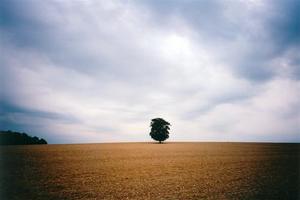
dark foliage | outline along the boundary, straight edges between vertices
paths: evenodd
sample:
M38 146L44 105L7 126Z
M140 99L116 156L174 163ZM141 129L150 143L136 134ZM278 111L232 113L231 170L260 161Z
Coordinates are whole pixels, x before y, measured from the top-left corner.
M47 144L47 142L45 139L41 138L41 139L35 136L34 137L30 136L25 133L22 133L10 131L0 131L0 145L19 145L38 144Z
M151 129L150 136L155 140L160 142L158 143L160 143L165 140L169 138L170 123L161 118L156 118L151 120Z

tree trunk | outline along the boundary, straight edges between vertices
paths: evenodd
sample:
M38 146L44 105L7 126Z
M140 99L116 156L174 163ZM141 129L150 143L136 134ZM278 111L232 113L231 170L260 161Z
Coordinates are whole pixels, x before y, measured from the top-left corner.
M160 144L163 142L159 141Z

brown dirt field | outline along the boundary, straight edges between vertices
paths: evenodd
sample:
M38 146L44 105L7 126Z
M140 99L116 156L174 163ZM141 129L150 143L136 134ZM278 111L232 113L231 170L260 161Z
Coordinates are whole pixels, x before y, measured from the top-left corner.
M0 146L1 156L0 191L3 199L134 199L262 199L300 199L300 193L299 166L300 144L237 143L167 143L163 144L149 143L117 143L114 144L49 145L9 146Z

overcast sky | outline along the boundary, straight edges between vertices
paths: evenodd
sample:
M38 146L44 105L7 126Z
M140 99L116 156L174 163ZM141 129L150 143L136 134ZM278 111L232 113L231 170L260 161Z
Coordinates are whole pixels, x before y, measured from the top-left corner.
M23 0L0 0L0 33L1 86L0 95L0 129L20 131L43 137L50 143L69 143L131 141L151 141L149 124L152 118L161 117L172 123L169 141L247 141L300 142L300 0L263 1L259 0L244 1L232 0L142 1L93 1Z

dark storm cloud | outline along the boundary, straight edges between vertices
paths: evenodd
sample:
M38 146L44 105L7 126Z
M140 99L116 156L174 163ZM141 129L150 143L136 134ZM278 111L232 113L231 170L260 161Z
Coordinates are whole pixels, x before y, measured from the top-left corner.
M32 109L13 104L2 100L0 102L1 107L0 110L1 117L0 119L1 129L5 129L20 130L20 131L25 130L29 131L31 130L35 130L34 126L35 127L39 127L42 131L42 127L46 129L47 125L49 125L48 120L52 121L66 124L79 123L81 122L73 116L68 115L62 113L48 112L42 110Z
M265 17L262 18L262 26L265 27L265 31L266 37L257 37L251 37L251 41L254 43L257 43L251 51L250 55L246 54L242 62L247 64L244 66L238 66L236 70L240 70L241 74L245 75L249 75L250 79L267 80L275 75L274 70L280 66L276 66L276 63L270 63L270 61L283 57L289 62L295 62L297 58L292 55L285 56L288 51L292 51L297 52L300 46L300 2L296 0L291 0L289 1L273 1L267 2L271 5L269 9L266 9ZM290 65L292 71L296 71L299 69L300 65Z
M14 44L20 47L39 46L43 44L45 40L43 39L48 35L48 31L51 30L46 24L42 23L41 19L40 19L35 16L37 7L35 6L34 1L11 1L1 0L1 31L3 35L2 40L7 40L10 42L14 42Z
M300 113L291 108L298 104L300 72L299 51L299 8L300 2L296 0L280 1L249 1L245 2L231 1L109 1L105 2L91 1L14 1L2 0L0 25L1 37L1 96L2 128L28 129L32 126L41 126L36 131L44 130L50 135L60 134L67 139L70 132L74 133L72 141L91 141L91 138L105 140L122 140L132 138L144 139L139 132L147 132L148 124L144 121L157 116L164 116L178 122L178 132L186 127L184 123L193 122L188 138L196 138L198 132L212 133L214 138L220 130L224 134L231 132L256 132L268 136L281 131L294 138ZM281 98L283 90L286 98ZM242 130L242 123L247 131ZM236 138L243 139L242 134Z
M14 105L8 102L2 101L0 101L1 105L1 110L0 108L1 115L5 117L8 114L21 114L25 116L28 116L38 118L42 118L46 119L62 121L65 123L79 123L79 120L72 116L65 115L61 113L49 112L41 111L18 106L19 105Z
M86 19L84 15L89 15L83 6L82 9L80 2L75 2L70 8L61 3L38 3L35 1L18 2L20 1L10 1L3 4L3 14L1 30L5 37L3 39L21 49L31 48L50 58L52 62L64 68L68 68L82 73L95 75L96 74L105 81L116 79L135 84L142 82L154 84L149 77L154 76L159 80L160 74L156 73L155 70L163 71L152 55L137 48L134 43L135 38L128 38L121 32L110 33L105 26L101 27L95 27L95 23L106 20L101 17L109 17L109 11L101 10L102 14L92 19ZM73 12L70 16L66 17L64 11L70 9L76 9L79 13L78 19L79 23L78 26L71 27L72 32L67 28L73 25L71 21ZM89 43L95 39L98 43ZM105 21L113 21L114 17ZM116 54L118 54L118 59L114 59Z
M300 36L300 24L299 20L300 16L300 2L296 0L290 0L286 1L253 1L249 2L211 1L163 1L161 4L154 1L142 1L144 6L149 7L157 15L155 18L157 22L166 25L173 16L179 17L185 20L195 31L198 36L198 43L209 43L216 51L216 57L219 57L219 48L223 51L220 56L230 64L232 68L238 75L255 82L259 81L269 80L276 75L274 71L274 63L270 66L270 61L279 57L284 56L285 52L290 50L291 46L299 48ZM250 4L254 4L252 8L248 8ZM294 60L293 56L286 59ZM255 7L255 4L263 4Z
M4 100L0 100L0 130L13 130L23 132L27 132L31 134L45 137L51 142L62 142L57 138L53 137L53 130L49 131L49 126L53 123L60 123L67 124L80 123L80 121L73 116L71 116L61 113L50 112L42 111L35 109L31 109L19 106L20 105L14 105L9 102L5 102Z
M266 24L268 27L270 34L273 39L273 41L281 48L279 49L285 50L290 46L298 46L300 43L300 24L299 20L300 16L300 2L297 0L288 0L286 1L275 1L276 3L274 7L273 13L272 13L274 16L267 20L266 19Z
M234 29L234 25L224 20L224 10L225 4L221 1L177 1L168 0L158 3L155 1L137 1L137 3L144 3L147 7L151 8L153 12L157 14L155 20L159 23L163 23L163 25L168 25L170 18L174 17L180 17L185 19L187 23L197 30L200 34L204 34L205 37L214 38L217 42L220 38L224 39L225 38L229 39L234 36L235 32Z
M76 46L76 42L80 42L67 37L59 31L63 28L53 22L55 21L45 15L51 13L51 9L47 8L44 4L39 4L34 1L5 1L2 5L2 10L4 11L2 14L1 26L2 34L7 37L2 38L5 39L10 43L21 49L25 49L29 47L41 52L51 57L54 61L61 62L65 62L65 65L61 66L66 67L72 66L75 67L81 66L85 66L82 70L88 71L89 66L94 65L93 60L88 55L82 56L79 49ZM60 11L53 9L56 13ZM49 8L53 8L52 4ZM64 21L63 17L61 20Z

